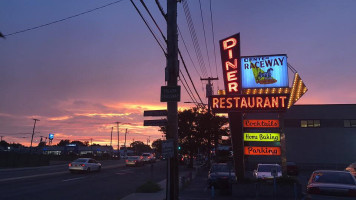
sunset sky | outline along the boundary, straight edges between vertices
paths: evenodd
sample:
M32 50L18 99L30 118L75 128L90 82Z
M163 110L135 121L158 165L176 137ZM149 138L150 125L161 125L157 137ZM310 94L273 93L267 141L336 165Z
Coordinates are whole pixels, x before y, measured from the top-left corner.
M165 85L164 72L166 61L162 51L129 0L125 0L89 13L37 29L12 35L8 34L63 19L116 1L113 0L89 1L37 0L33 1L17 0L1 0L0 5L0 32L8 36L4 39L0 38L0 135L8 142L18 142L29 146L33 125L33 117L41 120L36 124L35 145L39 142L40 136L46 136L50 133L55 133L54 145L62 139L88 141L92 137L93 143L110 144L110 128L114 126L114 142L117 146L117 132L115 122L120 121L120 146L124 143L123 133L128 129L128 143L139 140L146 142L149 135L151 142L162 137L157 127L143 127L143 110L165 109L166 103L160 103L160 87ZM199 0L189 0L188 3L208 76L218 76L220 80L214 83L214 93L218 89L223 89L222 71L218 41L240 31L242 56L281 54L287 54L289 63L297 70L309 90L297 104L354 104L356 96L356 68L354 67L356 54L356 16L354 12L356 0L268 0L212 0L212 7L215 42L212 41L209 0L201 0L207 41L208 54L206 50L202 21L200 14ZM178 24L192 59L192 62L179 37L179 45L190 73L200 95L205 103L205 82L199 81L204 73L199 64L193 45L182 3L178 3ZM167 25L153 0L144 0L165 34ZM157 35L163 41L157 29L138 0L134 0ZM182 97L178 108L188 108L195 105L184 103L191 100L182 86ZM160 0L161 4L166 12L166 1ZM213 43L217 46L215 53L217 61L215 66L214 48Z

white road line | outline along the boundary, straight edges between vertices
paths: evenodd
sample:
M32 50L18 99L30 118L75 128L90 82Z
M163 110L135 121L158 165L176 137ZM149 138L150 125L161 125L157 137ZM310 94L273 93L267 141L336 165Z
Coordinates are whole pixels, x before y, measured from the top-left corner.
M30 178L40 177L52 175L55 175L68 173L68 171L64 171L66 172L57 172L51 173L41 174L33 175L18 177L8 178L4 179L0 179L0 182L10 181L17 180L25 179Z
M128 173L115 173L118 175L123 175Z
M62 182L70 181L77 180L85 178L86 177L77 177L79 178L74 178L70 179L62 180Z

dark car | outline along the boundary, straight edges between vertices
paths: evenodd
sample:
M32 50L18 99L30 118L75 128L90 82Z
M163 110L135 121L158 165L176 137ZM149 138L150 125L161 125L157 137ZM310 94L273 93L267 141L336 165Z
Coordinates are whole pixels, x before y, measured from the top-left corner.
M221 188L221 189L232 186L231 185L231 183L236 182L236 178L235 173L232 166L226 163L213 163L209 172L208 179L208 184L209 188L213 186L215 187L213 188Z
M287 162L287 175L293 176L297 176L299 173L299 169L296 163L294 162Z
M351 173L347 171L325 170L318 170L313 172L309 180L307 187L307 199L339 199L338 195L339 196L344 198L352 199L356 199L356 181L355 177L353 177Z

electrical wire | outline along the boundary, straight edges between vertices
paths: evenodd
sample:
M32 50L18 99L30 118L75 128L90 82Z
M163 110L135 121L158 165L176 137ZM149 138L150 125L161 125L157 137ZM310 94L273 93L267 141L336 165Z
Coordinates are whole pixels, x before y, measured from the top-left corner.
M209 68L211 77L212 77L211 65L210 64L209 53L208 49L206 36L205 25L203 15L201 3L201 0L199 0L199 4L201 16L201 20L202 24L204 38L206 50L207 55L208 63Z
M183 8L188 26L191 37L196 55L200 66L201 71L203 76L207 76L207 71L206 69L204 60L202 56L199 44L196 33L195 29L190 12L188 4L186 0L183 0Z
M216 50L215 39L215 35L213 21L212 6L212 0L210 0L210 13L211 25L212 37L212 41L214 50L214 54L213 52L214 56L215 63L216 73L216 77L220 77L218 75L217 63ZM218 83L218 87L219 89L219 85Z
M196 93L198 97L202 104L203 104L202 100L198 92L197 91L193 81L187 68L185 62L181 53L179 49L178 48L178 52L181 59L184 67L189 78ZM164 35L162 31L161 30L150 12L147 7L148 6L145 6L143 1L140 2L144 5L144 6L146 10L149 14L151 18L155 23L161 33L162 36L167 43L167 40ZM164 16L166 16L163 11L163 9L160 9L162 14L166 20L168 19ZM188 88L190 89L189 85L187 83ZM159 6L159 1L158 4ZM187 92L188 94L188 91Z
M133 1L134 0L130 0L130 1L135 8L138 13L148 28L151 33L155 39L156 41L159 45L163 52L165 56L166 58L167 56L167 54L164 49L160 43L158 39L147 22L139 10L136 5Z
M18 34L21 33L33 30L47 26L60 22L73 18L89 13L106 7L122 2L124 0L119 0L93 9L74 15L58 20L48 23L37 26L30 28L18 31L8 34L3 35L5 36L5 37Z

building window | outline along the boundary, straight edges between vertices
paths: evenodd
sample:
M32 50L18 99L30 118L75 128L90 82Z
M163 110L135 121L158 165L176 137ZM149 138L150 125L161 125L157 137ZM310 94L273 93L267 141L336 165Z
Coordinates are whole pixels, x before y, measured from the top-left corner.
M352 127L356 128L356 120L344 120L344 127Z
M301 120L301 127L303 128L314 127L312 128L316 127L320 127L320 120Z

